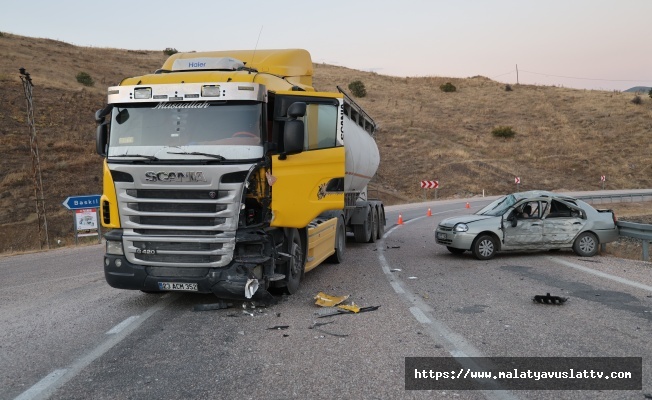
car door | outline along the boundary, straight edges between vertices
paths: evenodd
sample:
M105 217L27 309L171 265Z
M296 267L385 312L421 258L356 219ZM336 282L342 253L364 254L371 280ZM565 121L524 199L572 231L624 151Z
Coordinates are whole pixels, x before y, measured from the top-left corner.
M587 221L585 215L582 209L571 203L562 200L552 199L550 204L550 208L543 221L544 240L547 244L554 245L570 244L577 235L584 227Z
M532 216L523 214L524 209L537 210L541 209L541 201L524 201L517 204L513 210L504 217L503 225L504 243L503 248L508 249L526 249L537 248L541 246L543 238L543 224L538 212Z

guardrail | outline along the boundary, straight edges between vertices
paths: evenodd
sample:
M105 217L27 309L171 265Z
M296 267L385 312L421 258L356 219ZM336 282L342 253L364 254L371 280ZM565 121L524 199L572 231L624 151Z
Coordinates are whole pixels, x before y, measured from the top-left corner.
M648 224L643 224L624 221L618 221L617 224L619 231L620 236L630 237L633 238L641 239L642 243L642 259L645 261L649 261L649 244L652 239L652 225Z
M642 244L642 261L650 261L649 252L649 245L652 240L652 225L648 224L643 224L624 221L620 221L616 224L618 227L620 236L635 238L641 240ZM593 194L578 196L576 197L594 205L599 204L611 203L623 202L646 201L652 200L652 192L638 192L640 193L620 194ZM604 244L601 246L604 251Z
M576 196L576 198L584 200L588 203L597 204L605 204L607 199L609 203L624 202L627 198L629 202L640 201L648 201L652 200L652 192L638 192L640 193L620 194L595 194Z

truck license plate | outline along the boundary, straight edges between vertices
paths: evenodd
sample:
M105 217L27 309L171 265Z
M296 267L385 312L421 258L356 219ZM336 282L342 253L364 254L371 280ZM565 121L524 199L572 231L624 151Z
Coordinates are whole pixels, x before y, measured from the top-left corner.
M198 291L198 283L183 283L163 282L157 282L160 290L183 291Z

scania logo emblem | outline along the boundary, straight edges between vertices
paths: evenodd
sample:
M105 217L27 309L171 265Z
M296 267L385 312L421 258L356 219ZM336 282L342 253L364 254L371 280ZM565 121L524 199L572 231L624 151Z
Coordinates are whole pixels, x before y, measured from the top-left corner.
M209 192L208 194L211 199L215 199L217 195L217 193L213 191Z

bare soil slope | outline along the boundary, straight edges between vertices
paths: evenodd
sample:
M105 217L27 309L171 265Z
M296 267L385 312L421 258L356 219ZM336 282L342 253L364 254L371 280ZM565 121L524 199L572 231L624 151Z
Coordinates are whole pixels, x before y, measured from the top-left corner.
M381 154L381 166L372 183L383 200L390 204L424 199L419 181L439 179L439 197L465 197L484 193L491 195L515 191L514 176L522 178L520 189L575 190L595 190L601 188L600 175L607 175L607 189L652 188L651 135L652 129L652 99L645 97L641 104L632 104L632 93L578 90L555 87L512 85L513 91L505 91L505 85L483 77L462 79L438 77L400 78L315 63L314 85L318 90L333 91L339 86L345 89L351 81L360 80L366 86L367 97L356 99L378 123L377 139ZM0 95L0 252L39 249L34 189L32 179L25 97L18 71L23 66L31 74L34 84L34 106L50 240L69 244L73 238L71 213L60 204L68 197L101 193L101 159L94 151L95 129L94 112L104 105L107 86L118 84L122 78L151 72L160 67L166 58L162 50L144 51L80 47L48 39L31 38L3 33L0 37ZM517 133L512 139L495 138L490 132L496 126L511 126ZM75 78L79 72L87 72L95 82L93 87L82 86ZM438 86L449 81L458 88L455 93L443 93Z

